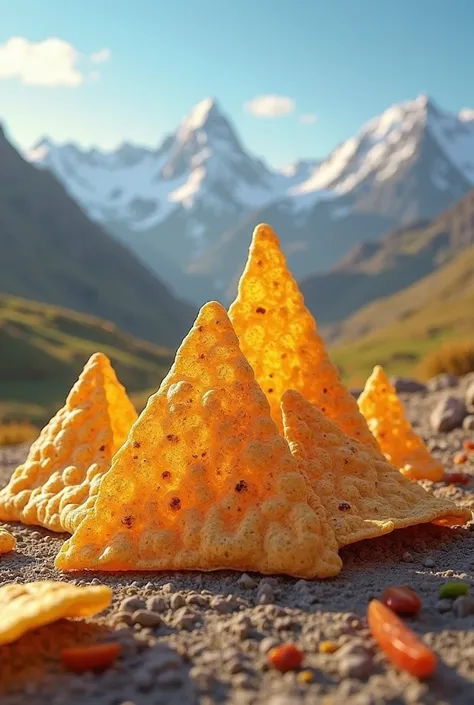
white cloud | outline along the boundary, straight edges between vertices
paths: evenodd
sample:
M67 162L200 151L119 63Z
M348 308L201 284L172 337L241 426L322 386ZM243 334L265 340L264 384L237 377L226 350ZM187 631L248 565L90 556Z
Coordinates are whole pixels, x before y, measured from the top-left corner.
M83 83L84 76L76 67L79 57L79 53L72 45L65 41L54 37L36 42L30 41L23 37L12 37L0 46L0 79L16 79L27 85L32 85L54 87L58 86L77 87Z
M299 116L299 120L300 124L308 125L313 124L317 121L318 118L316 114L312 113L314 114L303 114Z
M287 115L295 111L295 101L291 98L286 96L272 95L263 95L254 98L251 100L245 103L245 110L254 116L260 118L272 118Z
M472 108L463 108L459 113L459 117L462 121L466 121L466 122L474 120L474 109Z
M91 62L96 63L102 63L109 60L111 56L111 52L109 48L104 48L92 54L91 54L90 58Z

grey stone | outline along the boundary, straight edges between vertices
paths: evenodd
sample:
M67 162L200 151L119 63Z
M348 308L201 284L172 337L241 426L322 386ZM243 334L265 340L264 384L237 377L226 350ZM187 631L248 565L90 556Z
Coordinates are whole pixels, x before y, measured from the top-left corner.
M279 642L278 642L276 638L272 637L265 637L261 642L259 647L262 654L266 654L273 648L277 646Z
M435 566L435 562L430 558L428 557L424 559L423 564L426 568L427 567L431 568Z
M186 604L185 600L182 594L180 593L174 593L171 597L170 601L170 605L171 609L176 610L182 607Z
M402 556L402 560L407 563L413 563L415 559L414 558L412 554L410 552L406 551L407 552L404 552Z
M245 589L251 589L256 587L257 586L257 582L250 576L246 573L245 573L240 576L240 577L237 582L237 584L241 587Z
M168 607L166 600L158 595L147 600L146 607L150 610L154 612L161 613L166 611Z
M474 612L474 601L472 597L468 595L463 595L455 599L452 605L452 609L457 617L464 618L468 616Z
M474 414L470 414L464 418L462 427L466 430L474 430Z
M373 671L373 661L371 655L360 651L339 660L339 673L341 677L363 679L369 677Z
M120 606L121 611L131 612L135 612L138 610L144 609L146 606L145 601L140 598L136 597L130 597L123 600Z
M427 388L426 385L412 378L408 378L395 376L390 378L390 381L393 386L398 394L403 393L407 393L426 392Z
M191 679L195 684L201 691L208 691L212 686L213 677L210 671L201 667L196 666L190 669L189 675Z
M441 613L445 613L451 611L452 607L452 601L448 599L442 599L437 601L436 606L437 611Z
M435 432L448 432L456 428L460 428L467 413L465 403L455 397L447 395L441 400L432 412L430 416L430 424Z
M150 610L143 609L145 610L139 610L133 613L132 618L134 624L140 625L144 627L154 627L162 623L161 617L157 613Z

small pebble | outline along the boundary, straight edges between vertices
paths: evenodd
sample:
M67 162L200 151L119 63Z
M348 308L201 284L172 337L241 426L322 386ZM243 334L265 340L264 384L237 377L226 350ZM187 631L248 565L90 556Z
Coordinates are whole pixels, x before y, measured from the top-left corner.
M412 554L410 552L406 551L407 552L404 552L402 556L402 560L407 563L413 563L415 559L414 558Z
M186 604L185 600L182 594L180 593L175 593L171 596L170 601L170 605L171 609L176 610L182 607Z
M145 601L137 597L131 597L124 599L121 603L120 607L121 611L134 612L138 610L144 609L146 606Z
M445 613L451 611L452 607L452 601L448 599L442 599L437 601L436 606L437 611L441 613Z
M427 567L431 568L435 566L435 564L434 560L428 557L424 559L423 564L426 568Z
M145 610L139 610L133 613L132 618L134 624L138 624L144 627L154 627L162 623L161 617L155 612L149 610L143 609Z
M156 596L148 599L146 605L148 610L159 613L165 612L167 609L167 604L164 598Z
M343 658L339 662L339 674L344 678L349 678L364 679L371 675L373 671L373 661L371 657L368 653L358 652Z
M453 612L455 613L457 617L464 618L468 616L474 612L474 602L472 598L468 595L461 595L455 599L452 605Z
M183 677L180 671L174 670L166 671L157 675L156 680L156 684L165 687L170 687L177 686L181 685L183 681Z
M266 637L261 641L259 649L262 654L264 654L268 653L271 649L275 647L279 644L278 640L273 637Z
M204 691L208 691L211 687L213 678L211 673L207 670L196 666L190 669L189 675L192 680L200 690Z
M256 587L257 586L257 582L250 576L246 573L245 573L241 575L242 576L238 579L237 583L239 586L245 589L251 589Z

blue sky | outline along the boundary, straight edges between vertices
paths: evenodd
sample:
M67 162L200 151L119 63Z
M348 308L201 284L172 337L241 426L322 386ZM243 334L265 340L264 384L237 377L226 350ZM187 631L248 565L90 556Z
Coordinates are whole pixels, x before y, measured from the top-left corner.
M446 110L474 107L473 0L189 0L0 0L0 118L5 121L10 137L23 148L45 133L60 141L69 140L111 148L124 139L156 146L203 97L215 96L235 124L246 146L278 167L297 158L322 156L361 127L362 123L394 102L410 99L422 92L430 94ZM66 86L37 85L39 69L29 67L29 76L14 71L12 56L18 58L18 45L8 44L12 37L25 38L19 49L35 49L38 42L55 37L66 43L55 47L69 68L51 67L60 82L77 83ZM294 101L295 111L278 117L256 117L243 109L247 102L264 95L281 96ZM317 121L301 123L301 115L317 115ZM94 58L107 60L93 62L90 56L107 49Z

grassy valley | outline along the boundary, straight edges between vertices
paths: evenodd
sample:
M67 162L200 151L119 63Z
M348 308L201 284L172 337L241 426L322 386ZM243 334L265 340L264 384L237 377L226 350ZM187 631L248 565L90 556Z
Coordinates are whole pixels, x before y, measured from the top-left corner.
M131 394L138 393L136 402L139 407L146 402L147 393L143 399L143 390L157 388L168 370L173 358L173 351L136 338L122 331L114 324L100 319L61 308L0 294L0 421L19 420L29 420L39 424L45 422L62 404L65 397L90 355L97 351L102 351L110 357L120 379Z

